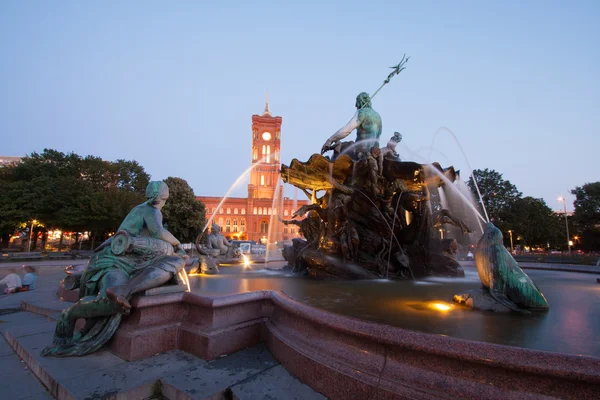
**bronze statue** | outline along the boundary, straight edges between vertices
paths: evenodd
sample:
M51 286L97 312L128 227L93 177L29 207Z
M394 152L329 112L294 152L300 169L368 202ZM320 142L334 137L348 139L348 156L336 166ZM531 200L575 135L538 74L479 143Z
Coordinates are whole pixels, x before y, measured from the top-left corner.
M129 300L132 295L171 282L176 283L178 273L184 269L188 257L175 237L163 227L161 210L170 195L167 185L161 181L154 181L149 184L146 190L147 201L132 209L120 226L117 233L99 246L94 252L80 280L80 300L62 313L57 323L53 344L42 351L43 356L79 356L94 352L110 339L120 324L122 315L129 314L131 307ZM75 321L82 318L87 322L81 331L74 333Z
M381 148L381 155L382 153L381 162L382 163L384 158L388 158L386 159L401 161L399 155L395 150L397 145L402 139L402 135L398 132L394 132L393 136L390 139L385 147Z
M414 278L430 275L463 276L464 272L456 259L457 241L439 238L438 228L445 224L457 225L465 235L472 229L445 209L431 209L430 190L444 185L446 180L455 181L457 174L452 167L444 169L438 164L424 165L412 162L402 162L395 148L403 137L396 131L384 148L379 148L378 142L381 132L381 117L372 109L369 94L362 92L356 99L357 111L351 121L327 140L319 154L313 154L306 163L293 159L290 166L282 165L281 175L284 180L305 192L313 204L301 207L293 217L310 213L303 222L287 221L283 223L300 225L308 240L296 238L291 246L284 249L285 259L298 271L305 271L314 278L366 279L371 278ZM348 136L355 128L357 132L356 144L339 141ZM324 158L322 153L333 149L333 158ZM403 59L394 71L400 72L407 61ZM325 191L318 199L316 193ZM396 73L391 73L384 84Z
M225 236L220 233L220 227L216 224L212 224L211 229L211 233L207 237L207 248L214 251L214 256L225 256L225 258L230 259L234 257L234 252L235 248L231 242L225 238Z
M347 124L326 140L321 150L321 155L329 150L335 150L339 153L341 149L341 140L347 137L355 129L357 133L356 145L354 151L358 158L365 156L370 148L374 145L378 146L380 137L382 130L382 121L380 115L371 107L371 99L367 92L362 92L357 96L355 105L357 110L352 118Z

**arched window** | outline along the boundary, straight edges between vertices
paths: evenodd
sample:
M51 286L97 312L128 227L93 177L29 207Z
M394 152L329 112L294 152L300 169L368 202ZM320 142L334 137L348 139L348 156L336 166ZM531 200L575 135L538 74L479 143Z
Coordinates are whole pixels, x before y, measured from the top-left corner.
M241 231L245 231L245 220L243 217L240 222L240 227Z
M227 214L231 214L231 208L227 208Z
M293 226L291 227L290 228L290 233L294 234L295 232L295 227Z
M262 207L259 207L258 210L258 214L261 215L262 215L263 211Z
M267 154L266 149L266 145L263 145L262 148L262 155L265 156Z
M238 232L238 221L237 219L233 219L233 232Z
M246 214L246 212L245 208L242 208L241 210L241 214L244 215Z
M265 186L265 177L266 176L262 175L260 177L260 184L261 186Z
M288 216L288 211L286 208L284 211L284 216Z
M217 209L213 207L211 212L214 214L216 210Z
M225 232L230 232L231 230L231 222L230 224L231 220L228 218L226 219Z
M268 164L270 161L270 145L267 145L266 161Z
M272 213L272 209L270 208L268 208L268 215L271 215Z
M220 227L224 227L223 226L224 219L223 218L219 218L218 226L219 225Z
M269 175L267 175L267 186L271 186L271 176Z
M284 226L284 233L287 234L288 232L288 226Z
M253 212L254 210L253 214L256 214L254 215L258 214L257 209L257 207L254 207L254 208Z
M223 214L224 213L224 209L222 208L220 208L220 213Z
M268 233L268 222L266 221L261 221L260 226L260 232L265 234Z
M256 161L258 158L258 149L255 147L253 147L253 156L252 156L254 161Z
M234 208L234 214L238 214L238 208Z

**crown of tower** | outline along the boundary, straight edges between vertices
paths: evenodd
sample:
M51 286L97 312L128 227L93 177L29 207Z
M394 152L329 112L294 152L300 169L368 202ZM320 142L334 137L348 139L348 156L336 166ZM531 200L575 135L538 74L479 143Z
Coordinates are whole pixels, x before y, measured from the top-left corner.
M266 96L266 100L265 109L263 115L266 115L271 116L271 114L269 108L268 95L268 91L267 89Z

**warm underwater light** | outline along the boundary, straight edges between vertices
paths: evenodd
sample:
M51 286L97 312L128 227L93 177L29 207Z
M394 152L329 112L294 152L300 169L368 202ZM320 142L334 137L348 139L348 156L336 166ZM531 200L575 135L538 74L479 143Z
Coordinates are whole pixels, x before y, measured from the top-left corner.
M444 312L448 311L452 309L451 305L446 304L442 302L435 302L430 304L430 307L435 310Z

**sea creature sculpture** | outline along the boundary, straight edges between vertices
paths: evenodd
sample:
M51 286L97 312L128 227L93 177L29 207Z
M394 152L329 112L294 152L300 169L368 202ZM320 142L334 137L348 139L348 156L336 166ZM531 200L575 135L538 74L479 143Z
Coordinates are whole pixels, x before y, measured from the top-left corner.
M491 223L487 223L483 234L477 245L475 261L481 282L488 289L491 296L498 302L514 311L535 310L549 310L549 304L544 296L526 273L522 270L503 244L503 236L500 230Z

